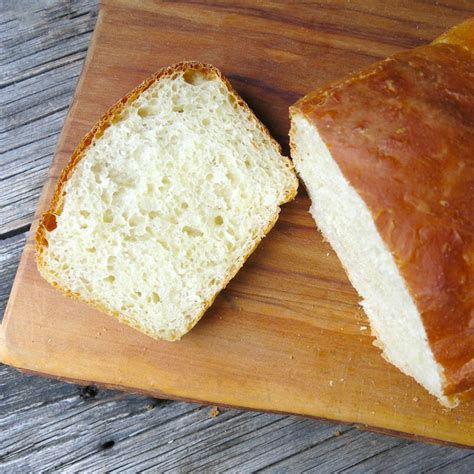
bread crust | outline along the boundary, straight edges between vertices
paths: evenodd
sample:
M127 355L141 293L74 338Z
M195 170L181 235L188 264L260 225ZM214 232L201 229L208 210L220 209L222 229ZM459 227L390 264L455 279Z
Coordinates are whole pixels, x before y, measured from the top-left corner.
M373 65L347 79L311 93L297 102L291 109L290 116L301 113L317 127L319 133L345 177L356 190L372 213L378 231L393 256L421 316L434 357L444 370L444 394L449 398L472 398L474 394L474 83L474 18L445 33L432 44L401 53Z
M146 329L135 321L126 318L118 312L110 309L97 301L84 299L79 293L73 292L61 286L53 274L49 271L44 259L44 251L48 244L45 232L53 230L56 226L56 216L60 215L65 194L64 186L89 148L97 139L101 137L105 130L121 117L125 109L136 100L142 93L162 79L180 73L186 73L194 71L209 77L217 77L224 83L228 91L229 96L234 99L234 107L243 109L281 154L282 149L279 143L275 141L266 128L219 70L212 65L192 61L178 63L160 70L148 78L112 106L86 135L76 148L58 180L48 211L44 213L40 219L35 236L36 257L37 265L41 275L53 286L69 297L86 303L105 313L115 317L120 321L156 339L163 339L171 341L178 340L191 329L199 321L218 295L235 275L258 245L263 237L270 231L278 218L280 207L271 218L266 229L254 242L248 253L240 258L227 274L221 287L211 299L205 302L202 309L193 319L184 332L171 335L157 334ZM294 182L292 187L288 189L279 205L289 202L296 196L298 185L293 163L285 156L287 168L294 174Z

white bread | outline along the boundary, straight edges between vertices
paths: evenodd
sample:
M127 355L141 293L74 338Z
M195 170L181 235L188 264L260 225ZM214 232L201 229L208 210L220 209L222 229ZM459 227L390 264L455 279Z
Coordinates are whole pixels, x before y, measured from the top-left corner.
M311 212L320 229L337 253L353 285L362 297L362 305L385 358L405 373L413 377L445 406L453 407L462 399L472 398L474 386L474 199L472 192L474 177L474 82L474 18L444 35L436 43L396 55L372 66L348 79L307 95L291 108L291 154L297 170L312 200Z
M146 81L111 109L78 147L60 180L49 211L42 218L37 233L37 263L43 277L70 296L91 304L152 337L174 341L191 329L277 220L281 205L295 197L297 182L290 160L281 155L280 147L215 67L196 63L183 63L163 70Z

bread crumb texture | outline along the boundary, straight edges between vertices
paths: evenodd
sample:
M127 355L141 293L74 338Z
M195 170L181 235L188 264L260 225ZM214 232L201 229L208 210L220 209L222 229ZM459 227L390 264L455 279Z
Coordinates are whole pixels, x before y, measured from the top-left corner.
M335 250L345 268L354 287L363 297L361 304L370 320L371 328L378 340L373 343L383 350L384 357L405 373L412 376L447 406L452 402L442 393L442 368L434 359L420 315L391 254L377 231L372 215L361 197L345 178L315 126L301 114L295 114L292 118L292 156L297 169L307 188L312 201L311 212L319 227ZM362 324L359 331L367 331L369 327Z
M297 182L289 160L281 155L278 145L214 67L187 63L166 69L141 92L113 113L104 131L93 138L57 193L51 210L42 220L37 236L39 268L45 278L71 295L94 305L153 337L175 341L193 326L218 293L234 275L277 218L280 205L293 197L296 192Z

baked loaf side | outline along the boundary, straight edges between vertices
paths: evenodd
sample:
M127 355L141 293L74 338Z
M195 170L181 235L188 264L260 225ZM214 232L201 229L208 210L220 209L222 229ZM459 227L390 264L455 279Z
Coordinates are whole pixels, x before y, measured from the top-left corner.
M470 20L445 34L432 44L398 54L328 88L309 94L292 107L291 149L295 165L313 201L311 210L320 228L336 250L353 284L363 298L362 303L386 358L423 385L445 405L454 407L462 397L472 398L474 386L474 74L473 40L474 21Z
M297 180L290 161L282 155L279 147L243 101L214 67L197 63L182 63L163 70L146 81L111 109L80 144L60 179L50 209L42 218L36 235L38 267L44 278L70 296L89 303L153 337L169 340L177 340L193 327L219 292L236 273L245 260L276 221L281 205L294 197L297 189Z

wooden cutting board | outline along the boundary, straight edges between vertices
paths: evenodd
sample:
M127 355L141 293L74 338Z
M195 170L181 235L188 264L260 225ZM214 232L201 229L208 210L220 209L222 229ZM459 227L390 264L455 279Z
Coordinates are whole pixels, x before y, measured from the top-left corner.
M474 402L450 411L444 409L415 382L384 361L376 349L357 297L332 249L322 239L308 213L309 201L302 188L295 202L285 205L278 223L194 330L179 343L157 342L80 303L65 298L40 278L35 265L33 238L37 218L31 232L17 274L0 335L0 359L18 368L81 383L92 383L159 396L270 411L293 413L350 422L401 434L474 447ZM467 1L452 1L449 7L421 1L320 1L314 4L283 2L166 2L109 0L102 3L96 29L36 215L45 211L58 175L81 138L108 107L155 70L183 59L209 62L219 67L288 151L288 106L308 91L402 49L428 42L447 28L474 14L474 3Z

